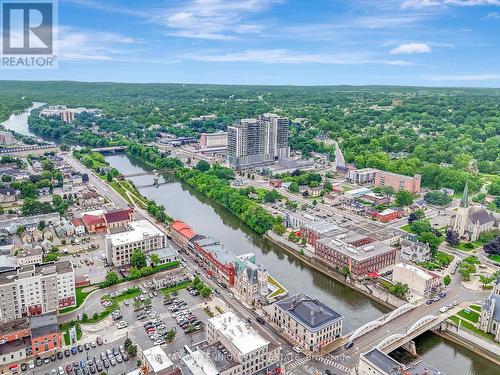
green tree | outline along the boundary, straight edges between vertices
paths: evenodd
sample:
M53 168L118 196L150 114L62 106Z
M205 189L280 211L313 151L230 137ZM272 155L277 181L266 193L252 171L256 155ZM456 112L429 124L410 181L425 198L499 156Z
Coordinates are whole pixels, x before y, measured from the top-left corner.
M450 275L446 275L443 279L443 282L445 286L447 286L451 283L451 279Z
M414 199L412 194L409 191L405 190L401 190L396 193L396 201L395 201L398 206L408 206L412 204Z
M196 169L202 172L206 172L210 170L210 164L207 162L203 160L200 160L196 165Z
M293 193L298 193L299 191L299 186L297 182L291 182L290 186L289 186L288 190Z
M134 249L131 255L131 260L130 262L131 266L141 269L147 266L146 256L145 255L141 250L137 249Z
M150 261L153 267L159 264L160 263L160 259L158 255L159 254L153 253L151 254L150 255Z
M423 242L428 244L432 254L434 257L436 253L441 241L439 239L434 233L430 232L424 232L418 236L418 241Z
M279 235L283 235L284 234L286 230L285 226L281 223L278 223L273 226L273 231Z
M176 335L174 330L172 329L168 331L167 332L166 337L168 341L172 341L175 337L175 335Z
M107 273L105 279L106 283L108 286L117 284L118 282L119 284L120 279L117 273L113 271L111 271Z
M266 191L265 195L264 196L264 201L267 203L273 203L280 199L281 199L281 195L274 189L270 191Z
M201 289L200 293L203 298L207 298L211 295L212 291L210 287L206 286L205 286Z
M432 226L429 221L430 220L416 220L411 223L411 229L414 233L419 234L432 231Z

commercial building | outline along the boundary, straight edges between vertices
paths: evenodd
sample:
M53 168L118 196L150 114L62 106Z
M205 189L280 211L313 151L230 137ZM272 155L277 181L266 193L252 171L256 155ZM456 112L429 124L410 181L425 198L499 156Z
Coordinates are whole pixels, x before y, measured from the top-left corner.
M396 249L377 240L371 237L355 231L347 231L343 230L332 236L319 239L316 244L314 257L331 267L341 270L346 267L354 277L362 277L370 273L391 265L396 262Z
M235 273L235 268L234 264L235 260L235 255L227 249L225 249L219 240L215 238L207 238L203 236L199 236L200 238L191 242L190 247L191 250L207 271L209 275L213 275L219 279L225 281L230 286L234 285Z
M357 371L357 375L446 375L445 373L422 361L419 361L412 365L406 366L376 348L374 348L366 353L361 353Z
M365 168L361 169L357 169L349 171L348 170L347 177L348 181L352 183L355 183L360 185L373 183L375 180L375 174L378 170L371 168Z
M130 208L126 209L121 209L105 212L104 216L106 223L108 232L111 232L116 229L125 227L132 221L133 213L133 209Z
M106 221L103 215L84 214L81 218L82 221L85 227L85 229L88 233L92 234L93 233L106 233L107 229L107 226Z
M397 283L401 283L407 285L413 297L427 297L432 293L438 290L441 285L441 279L438 275L424 270L412 265L401 263L399 263L393 266L392 282Z
M269 293L268 280L268 274L266 270L250 261L251 260L238 259L238 270L235 279L234 287L238 292L239 296L246 302L250 304L262 304L266 303L266 297Z
M317 299L313 299L304 294L300 293L274 303L272 315L270 317L271 321L278 326L294 341L303 348L309 351L318 351L324 346L339 338L342 333L343 316L332 309Z
M139 250L147 254L151 251L166 247L166 238L165 234L148 220L138 220L129 223L127 231L106 235L106 249L108 261L116 266L120 266L129 265L133 250Z
M386 223L396 219L398 219L402 217L404 213L401 209L396 209L388 208L380 212L376 211L372 211L372 217L375 218L381 222Z
M21 249L17 253L17 261L19 266L34 264L38 264L42 263L43 257L43 250L41 246L33 246L29 244L25 244L27 245Z
M220 132L208 133L202 133L200 137L200 145L201 149L216 148L223 147L227 147L228 143L228 136L227 132L219 131Z
M56 313L32 317L30 320L31 340L31 347L33 355L38 355L45 352L61 348L62 346L61 334L59 328Z
M159 261L156 265L161 265L170 263L179 260L179 254L172 247L168 246L157 250L153 250L149 252L149 260L151 264L151 258L152 254L157 256Z
M143 375L156 374L163 375L167 375L182 374L179 370L175 368L173 363L169 356L165 352L160 346L154 346L150 348L142 351L140 356L141 360L141 374Z
M315 246L318 239L328 236L328 234L339 229L339 227L334 223L327 220L320 220L305 224L301 229L301 235L308 240L306 241L313 246Z
M187 249L190 240L196 235L190 226L184 222L179 220L175 220L170 226L169 229L169 233L172 240L173 241L184 250Z
M25 318L18 319L7 322L0 325L0 366L13 364L24 360L30 353L30 349L31 343L30 339L31 333L29 319ZM8 368L15 368L16 365L13 365Z
M0 273L0 322L4 322L28 316L34 316L53 312L57 312L61 308L75 306L76 302L75 287L75 279L73 267L71 261L60 261L47 263L36 265L28 265L20 267L14 270L10 270Z
M276 160L289 157L289 152L288 139L290 122L288 118L282 117L275 114L264 114L255 119L242 119L232 125L228 126L228 144L227 161L230 166L239 169L251 168L273 164Z
M191 352L182 359L189 372L196 375L240 375L281 374L280 359L281 347L265 339L243 320L230 311L208 320L207 329L207 345Z
M31 229L37 226L42 220L48 225L58 223L61 219L59 213L48 213L50 214L45 214L23 217L19 217L18 215L8 216L4 219L0 220L0 228L8 231L10 234L15 234L20 225L26 229Z
M411 193L416 194L420 193L421 178L421 174L416 174L412 177L385 171L377 170L375 174L374 186L381 187L392 187L396 192L401 190L405 190Z

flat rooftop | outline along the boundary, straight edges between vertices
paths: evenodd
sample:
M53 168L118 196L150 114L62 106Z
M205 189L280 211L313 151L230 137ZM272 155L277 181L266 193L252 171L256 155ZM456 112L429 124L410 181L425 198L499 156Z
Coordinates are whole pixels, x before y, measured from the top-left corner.
M162 348L158 345L159 346L154 346L149 349L143 351L143 355L146 359L149 365L153 370L155 374L167 369L173 366L173 363L169 357Z
M318 242L333 250L341 253L351 258L361 261L377 256L381 255L394 250L394 248L385 244L380 241L373 238L368 235L363 234L356 231L346 231L346 232L326 237L318 240Z
M417 276L425 280L430 280L437 276L427 272L422 269L412 265L403 263L399 263L393 266L395 271L397 267L398 268L414 273Z
M29 320L28 318L21 318L19 319L11 320L1 324L0 327L0 336L2 336L22 330L27 329L30 327Z
M164 236L164 233L150 222L151 221L145 220L137 220L129 223L130 230L124 232L116 233L108 235L109 240L110 239L113 246L118 246L126 244L133 243L145 240L145 239Z
M292 317L295 320L299 322L310 331L314 332L339 321L343 320L343 316L317 299L313 299L304 294L300 293L280 301L276 302L276 306Z
M269 344L269 341L266 340L261 336L250 326L243 320L236 316L234 312L230 311L207 320L212 324L218 332L234 345L241 355L245 355Z
M56 273L61 274L71 272L73 272L73 268L72 263L69 259L65 261L51 262L41 264L33 265L27 265L11 270L0 272L0 285L4 284L8 284L19 278L22 278L29 274L40 275L47 275Z

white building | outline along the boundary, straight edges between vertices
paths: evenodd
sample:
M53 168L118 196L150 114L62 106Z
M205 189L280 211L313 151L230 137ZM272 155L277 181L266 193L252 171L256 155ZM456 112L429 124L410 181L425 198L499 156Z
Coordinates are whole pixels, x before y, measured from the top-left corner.
M228 143L228 137L227 132L219 131L220 132L208 133L202 133L200 137L200 143L201 149L217 148L222 147L227 147Z
M170 368L172 370L174 365L172 361L169 357L161 347L162 346L157 345L152 347L149 349L142 351L141 356L141 360L143 369L145 370L144 374L161 374L169 372Z
M281 347L268 341L260 335L248 324L230 311L208 320L207 329L207 345L185 356L183 361L187 368L195 375L242 375L265 374L281 374L280 361L280 355Z
M324 346L339 338L342 333L343 316L318 300L311 298L304 294L301 293L284 299L273 304L269 318L272 322L281 328L296 343L303 348L309 351L318 351Z
M429 245L426 243L410 241L411 240L402 239L400 242L401 247L401 251L400 256L402 261L419 263L431 260L431 253Z
M370 168L366 168L362 169L358 169L349 171L347 175L347 178L349 182L358 184L360 185L372 183L375 181L375 175L377 171L376 169Z
M441 279L437 274L431 273L412 265L401 263L394 265L392 277L392 281L395 283L399 282L408 285L409 290L418 297L424 297L429 296L432 292L437 290L441 285Z
M73 267L71 261L62 261L58 262L53 262L37 265L28 265L0 273L0 322L3 322L27 316L33 316L53 312L57 312L60 308L64 308L76 305L75 284L75 279Z
M148 220L131 221L128 226L129 230L122 232L106 235L106 249L108 261L116 266L121 266L130 264L131 255L134 250L140 250L146 254L153 250L160 249L166 247L166 235Z

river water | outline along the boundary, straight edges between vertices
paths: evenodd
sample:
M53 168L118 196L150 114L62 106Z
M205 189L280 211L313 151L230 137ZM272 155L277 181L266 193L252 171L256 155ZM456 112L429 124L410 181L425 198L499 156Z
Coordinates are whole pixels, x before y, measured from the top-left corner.
M227 248L237 255L252 252L256 254L258 263L265 265L270 273L280 281L291 293L303 292L314 298L319 298L344 316L344 331L348 332L385 313L387 309L353 290L333 281L314 270L305 266L251 230L237 218L219 205L211 201L192 189L176 181L156 187L140 187L152 183L152 176L140 176L132 178L143 195L165 206L168 214L177 219L183 220L192 226L194 230L205 235L219 238ZM416 338L417 350L424 360L449 375L465 374L476 375L487 375L500 374L500 370L492 363L471 351L430 333ZM140 163L121 154L107 156L106 160L123 174L130 174L144 171L145 167ZM13 115L1 125L24 135L35 136L28 129L27 120L30 110L41 106L44 103L33 103L33 106L21 114Z

